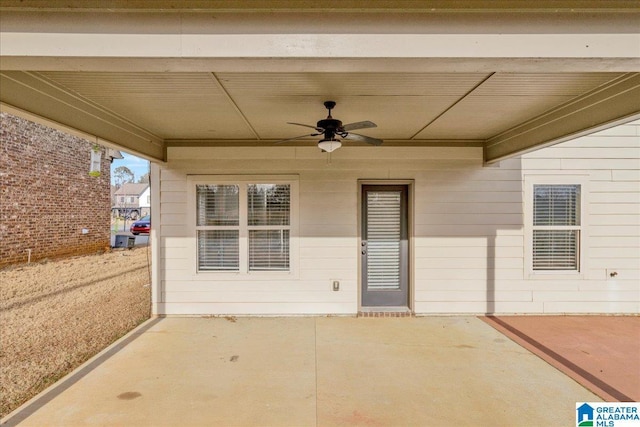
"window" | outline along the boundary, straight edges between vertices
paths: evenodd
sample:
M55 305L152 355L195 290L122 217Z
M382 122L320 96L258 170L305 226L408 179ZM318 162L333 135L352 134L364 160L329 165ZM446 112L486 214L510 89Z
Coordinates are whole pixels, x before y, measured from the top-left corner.
M532 269L547 271L580 271L581 212L581 185L571 184L554 185L546 184L533 184L533 191L532 260Z
M239 267L239 243L240 233L239 210L239 185L197 185L197 216L198 266L199 270L228 270L237 271Z
M131 196L133 197L130 197L130 203L135 203L135 197Z
M290 183L266 183L243 182L235 184L196 184L196 193L197 271L227 271L244 272L267 271L290 271L291 255L291 207L292 187Z

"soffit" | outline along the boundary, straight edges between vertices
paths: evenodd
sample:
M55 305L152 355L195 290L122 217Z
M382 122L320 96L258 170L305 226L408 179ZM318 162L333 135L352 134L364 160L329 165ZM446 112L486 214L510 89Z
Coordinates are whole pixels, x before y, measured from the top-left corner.
M333 100L338 103L332 115L346 123L367 120L375 122L379 127L360 131L365 134L387 140L427 141L432 140L486 140L619 77L622 73L556 73L540 74L470 73L108 73L82 72L39 72L39 76L53 84L142 128L161 139L175 142L201 140L214 144L232 140L275 141L309 133L305 128L286 124L292 122L313 125L327 116L322 101Z

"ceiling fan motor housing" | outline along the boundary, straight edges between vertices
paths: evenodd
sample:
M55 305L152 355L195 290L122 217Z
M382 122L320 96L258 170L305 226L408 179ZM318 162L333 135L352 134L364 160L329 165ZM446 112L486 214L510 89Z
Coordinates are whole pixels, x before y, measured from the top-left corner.
M325 139L332 139L336 134L340 134L340 131L342 127L342 122L339 120L331 118L327 118L317 122L317 128L325 130L323 131Z

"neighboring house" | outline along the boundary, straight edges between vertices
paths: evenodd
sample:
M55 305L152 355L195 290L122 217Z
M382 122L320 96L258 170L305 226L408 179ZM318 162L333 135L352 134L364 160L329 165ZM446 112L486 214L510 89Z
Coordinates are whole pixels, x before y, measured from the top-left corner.
M148 192L149 184L145 183L124 183L120 188L115 191L114 196L115 200L111 210L115 213L114 214L122 216L128 215L135 219L143 215L143 211L147 212L149 209L149 203L142 197L145 192Z
M139 206L141 210L140 215L141 213L141 216L149 215L151 211L151 191L150 186L147 185L146 189L142 192L139 198Z
M118 189L118 187L114 185L111 185L110 188L110 200L111 200L110 205L112 208L115 204L116 199L115 197L115 193Z
M110 248L109 196L110 168L106 150L102 148L101 174L97 177L89 176L91 142L27 120L10 114L0 113L0 186L1 190L0 217L0 266L62 256L92 253Z
M332 165L316 147L238 148L231 153L218 148L169 148L167 163L160 169L160 219L155 225L163 255L158 273L163 280L156 304L162 314L349 314L389 306L423 314L486 313L637 313L640 308L640 231L640 122L634 122L485 167L480 148L344 147L332 154ZM271 158L265 169L263 158Z

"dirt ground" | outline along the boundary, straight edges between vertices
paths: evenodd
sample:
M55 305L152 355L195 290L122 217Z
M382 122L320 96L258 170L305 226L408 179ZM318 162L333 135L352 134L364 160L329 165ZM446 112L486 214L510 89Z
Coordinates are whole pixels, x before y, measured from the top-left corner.
M150 250L147 246L134 249L10 267L0 270L0 418L4 416L150 317Z

